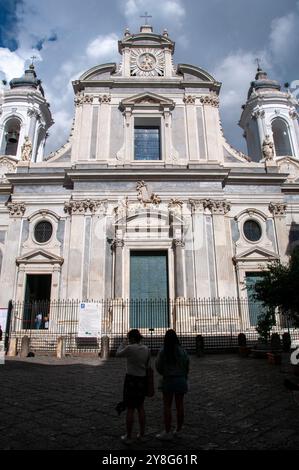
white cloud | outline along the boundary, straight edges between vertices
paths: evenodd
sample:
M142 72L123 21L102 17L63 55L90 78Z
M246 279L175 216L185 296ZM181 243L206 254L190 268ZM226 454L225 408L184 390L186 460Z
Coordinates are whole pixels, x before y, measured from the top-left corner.
M271 24L270 43L270 49L276 59L283 60L283 57L293 51L294 45L298 46L298 36L299 18L298 14L292 12L282 17L277 18L273 20Z
M33 54L40 59L40 58L36 51L19 49L15 52L11 52L8 48L0 48L0 73L2 73L4 79L8 81L15 77L19 77L23 74L25 67L25 63Z
M117 57L118 54L117 47L118 36L114 33L112 33L105 36L100 35L93 40L87 45L86 52L89 58L96 60L108 60L110 61Z

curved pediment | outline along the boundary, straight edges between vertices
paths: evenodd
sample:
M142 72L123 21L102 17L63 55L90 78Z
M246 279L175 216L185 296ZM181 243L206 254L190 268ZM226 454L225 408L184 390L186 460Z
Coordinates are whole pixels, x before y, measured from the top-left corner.
M189 64L178 64L177 71L183 75L185 80L194 80L194 78L203 82L207 83L207 82L212 84L218 88L219 90L221 86L221 83L216 80L213 76L203 69L193 65Z
M173 100L164 97L158 94L153 93L149 92L144 92L124 99L121 101L120 106L123 109L128 106L151 106L168 107L173 109L175 105Z
M109 76L115 72L116 70L116 63L106 63L104 64L96 65L82 74L79 78L79 81L94 81L103 79L103 76Z

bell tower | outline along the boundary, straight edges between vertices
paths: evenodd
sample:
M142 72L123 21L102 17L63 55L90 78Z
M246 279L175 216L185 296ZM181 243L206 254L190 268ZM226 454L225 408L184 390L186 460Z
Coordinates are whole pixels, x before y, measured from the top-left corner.
M246 140L248 149L248 154L254 162L263 159L275 159L279 157L288 157L299 158L299 137L298 114L296 110L298 102L292 94L288 91L282 91L279 83L275 80L269 79L267 73L258 66L257 72L254 81L252 81L248 92L247 101L242 107L243 109L239 124L244 131L244 136Z
M9 85L9 89L4 89L2 96L2 105L0 111L0 156L12 157L15 161L28 160L38 162L43 160L43 155L48 129L53 123L49 105L45 98L41 82L37 77L33 63L25 71L22 77L12 79Z

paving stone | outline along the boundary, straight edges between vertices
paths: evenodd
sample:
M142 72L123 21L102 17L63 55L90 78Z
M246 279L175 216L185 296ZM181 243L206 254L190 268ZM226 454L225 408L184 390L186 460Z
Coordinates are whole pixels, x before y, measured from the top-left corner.
M125 415L118 417L114 408L122 396L122 385L125 368L125 360L115 358L104 361L98 358L69 357L61 360L51 357L40 357L32 358L10 358L0 369L0 399L2 404L0 434L0 449L14 450L31 449L78 449L92 449L115 450L125 448L119 439L125 428ZM186 397L185 406L186 421L182 438L166 443L157 441L154 436L163 428L162 403L159 391L152 399L146 399L147 438L145 443L134 442L132 449L158 450L233 449L299 449L299 408L291 393L284 388L283 381L289 373L288 358L286 354L282 366L270 366L266 360L242 359L235 355L209 355L201 358L191 357L190 390Z

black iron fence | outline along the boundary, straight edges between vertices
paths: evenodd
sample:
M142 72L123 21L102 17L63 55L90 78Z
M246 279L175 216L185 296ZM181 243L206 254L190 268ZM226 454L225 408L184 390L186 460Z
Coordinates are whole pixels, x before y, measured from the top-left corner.
M115 350L125 337L129 329L138 328L143 335L145 343L155 350L159 349L163 342L163 337L167 328L174 328L179 336L184 347L190 351L195 350L197 336L202 335L206 349L229 349L237 347L238 334L241 332L246 334L249 346L257 340L257 334L255 328L259 314L263 312L263 307L258 303L247 299L227 298L214 298L190 299L180 298L175 300L163 299L138 300L108 299L98 301L60 300L48 302L14 302L11 315L10 336L20 339L25 335L29 337L32 350L39 351L55 351L58 338L63 337L65 341L66 352L72 353L79 352L99 352L101 347L101 339L104 335L109 337L111 351ZM292 328L287 316L276 314L276 325L271 331L280 333L290 332L292 339L299 339L299 331Z

